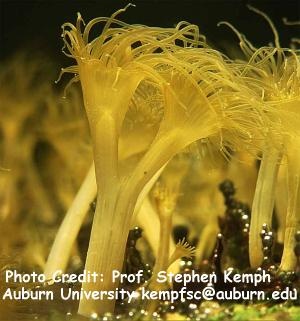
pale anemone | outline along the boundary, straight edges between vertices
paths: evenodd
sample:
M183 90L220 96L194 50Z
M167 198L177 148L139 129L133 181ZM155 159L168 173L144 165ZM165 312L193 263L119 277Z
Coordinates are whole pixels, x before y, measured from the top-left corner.
M231 67L216 51L198 48L202 44L204 38L199 36L198 28L185 22L180 23L174 28L158 28L135 25L130 26L115 19L120 10L110 18L97 18L88 23L82 33L81 28L82 20L79 14L76 27L69 23L63 26L63 37L71 57L75 58L78 65L64 69L63 72L76 73L74 81L80 79L84 98L84 102L92 138L97 186L97 205L90 240L85 269L102 273L104 281L83 284L83 290L111 290L119 286L111 280L111 270L121 270L123 262L126 241L136 205L141 196L173 156L195 141L214 137L213 142L220 146L220 150L226 151L225 145L236 149L243 140L247 146L252 146L255 126L262 118L256 106L251 104L251 92L241 83ZM158 88L163 101L164 112L156 134L147 150L137 160L135 165L124 171L120 169L119 145L122 128L126 114L134 96L143 94L141 84L145 81ZM88 316L92 313L101 313L113 311L115 301L103 300L101 305L92 300L82 299L79 306L79 313ZM105 22L102 34L90 42L88 38L90 30L95 24Z
M281 269L288 270L295 268L296 259L293 251L294 237L298 224L297 211L299 211L299 202L297 182L298 176L297 162L295 158L299 137L297 130L300 124L298 107L300 102L299 80L300 75L299 52L288 48L281 48L278 34L271 20L267 15L255 8L248 6L248 8L264 17L271 27L275 40L275 46L264 47L257 49L241 34L233 27L225 22L238 36L240 41L240 46L248 60L245 64L241 64L242 74L249 86L256 92L255 97L260 103L267 117L266 126L268 133L262 147L263 152L252 208L249 241L249 252L251 267L257 267L262 264L264 257L260 237L260 233L264 224L271 227L274 207L276 183L279 167L285 156L289 174L288 185L288 207L286 215L286 222L284 248Z
M82 20L79 14L76 27L68 23L63 26L63 38L71 56L75 58L79 65L64 69L63 72L71 72L79 75L72 80L76 81L80 76L87 116L89 121L92 139L98 188L97 206L95 214L85 269L92 271L103 271L105 282L98 284L84 284L83 289L111 289L117 286L110 279L111 270L115 269L120 270L122 266L126 241L137 196L143 187L153 175L153 171L146 175L144 168L142 176L146 176L135 195L131 195L132 189L126 193L125 199L121 197L127 189L123 186L135 176L134 173L120 176L119 170L118 151L119 138L123 122L131 100L138 86L146 77L160 81L153 69L135 61L140 55L150 53L169 43L174 45L176 40L181 40L186 46L198 43L198 27L191 25L179 24L177 28L167 29L127 25L114 19L121 9L110 18L100 18L92 20L81 33ZM100 312L112 311L114 304L113 300L105 302L99 307L95 302L84 300L80 304L79 313L89 315L93 312ZM90 30L96 24L104 21L105 25L101 35L90 43L88 37ZM117 24L116 28L110 28L111 23ZM115 231L114 235L110 234L113 229ZM155 172L160 168L156 167Z

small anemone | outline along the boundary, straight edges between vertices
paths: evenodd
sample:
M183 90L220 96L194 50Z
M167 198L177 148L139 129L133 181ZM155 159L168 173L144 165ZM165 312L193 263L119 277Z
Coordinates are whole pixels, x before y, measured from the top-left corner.
M169 260L169 266L177 260L184 257L187 258L191 258L195 255L196 251L195 247L190 245L184 238L177 243L174 251Z

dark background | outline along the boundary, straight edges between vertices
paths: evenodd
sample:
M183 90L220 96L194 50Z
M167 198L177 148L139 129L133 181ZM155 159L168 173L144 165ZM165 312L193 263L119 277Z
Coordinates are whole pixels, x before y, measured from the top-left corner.
M259 16L247 9L246 4L249 3L264 11L271 17L279 32L282 45L287 46L291 37L300 37L300 27L283 26L281 18L285 16L292 20L300 20L300 0L283 0L279 1L269 0L250 1L236 0L183 0L179 1L173 0L135 0L136 8L130 7L126 12L119 16L120 19L129 23L136 23L166 27L172 26L181 20L185 20L198 25L201 32L207 36L208 40L222 50L226 42L237 43L237 39L231 31L224 27L217 27L217 23L221 20L226 20L232 23L256 45L264 45L273 40L273 35L267 23ZM48 58L54 59L60 64L71 63L61 54L62 41L60 37L61 30L60 26L67 21L74 23L76 19L76 13L80 12L86 22L97 16L109 16L115 11L125 6L129 1L111 0L56 0L52 1L38 0L20 0L14 1L0 0L0 60L11 57L16 52L21 49L26 49L31 53L42 53Z

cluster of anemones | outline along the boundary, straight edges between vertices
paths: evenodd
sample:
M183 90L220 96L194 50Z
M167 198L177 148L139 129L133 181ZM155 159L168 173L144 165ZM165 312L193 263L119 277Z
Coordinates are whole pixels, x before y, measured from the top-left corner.
M262 155L260 168L252 207L253 211L250 228L250 260L253 267L259 266L263 259L259 233L264 224L270 226L274 206L276 182L279 166L286 170L288 198L287 212L279 215L286 218L283 255L281 269L286 270L295 268L295 258L293 254L294 238L299 222L300 195L299 190L300 161L298 156L300 119L297 107L300 102L299 82L300 78L299 56L297 51L280 47L276 30L270 22L275 34L275 46L256 49L242 34L238 33L241 47L247 57L247 61L233 61L207 45L197 26L182 22L173 28L161 28L127 24L116 19L117 14L125 10L119 10L109 18L97 18L85 25L79 14L76 25L69 23L63 24L63 38L68 56L75 59L77 64L61 71L75 74L71 82L80 81L92 140L94 161L58 232L45 269L45 276L51 276L55 270L66 268L73 244L91 202L97 195L97 202L85 266L86 271L98 271L104 275L104 282L83 283L83 290L111 290L118 286L111 279L111 270L122 270L127 237L136 213L146 213L141 209L151 201L157 205L149 213L160 230L157 248L158 252L157 269L165 269L179 257L193 254L192 248L181 242L175 248L173 255L169 255L170 249L171 218L179 195L179 186L185 170L178 174L176 179L161 179L162 186L154 188L152 201L147 195L169 162L178 154L197 141L198 150L215 150L228 157L246 152L255 157ZM79 306L79 313L88 316L113 311L115 302L111 300L105 300L100 303L83 298ZM93 40L89 39L92 27L103 23L102 33ZM148 310L154 310L153 304Z

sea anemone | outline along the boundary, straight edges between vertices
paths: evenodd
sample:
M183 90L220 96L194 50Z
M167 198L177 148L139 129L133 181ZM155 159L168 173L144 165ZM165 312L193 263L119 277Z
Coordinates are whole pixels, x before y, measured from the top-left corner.
M279 168L284 156L286 157L286 166L290 167L288 175L298 175L295 167L291 168L292 164L296 164L294 158L297 154L295 150L297 143L299 120L299 115L297 108L300 99L299 92L299 59L298 52L289 48L284 48L280 46L278 33L269 17L264 13L254 7L248 6L249 9L261 15L269 24L274 34L275 47L271 46L256 49L247 39L228 23L222 23L229 25L238 36L240 41L240 46L248 60L242 67L242 76L246 77L249 87L256 88L256 99L261 100L261 105L268 119L265 124L268 133L262 147L263 151L252 208L249 241L249 250L251 267L259 267L263 260L263 251L260 238L260 232L264 224L271 227L274 207L276 182ZM298 224L296 219L297 203L296 199L297 187L291 176L289 176L289 184L295 184L288 187L288 206L285 233L285 247L281 269L288 270L295 268L295 257L293 253L294 236Z
M71 57L76 59L78 66L67 67L62 71L76 74L72 81L80 80L83 92L84 102L92 138L97 186L97 203L85 267L89 271L100 271L103 275L105 282L83 283L83 290L109 290L118 286L111 279L111 270L121 270L126 242L136 205L162 169L175 155L197 140L205 140L210 144L215 144L226 155L229 148L237 151L242 142L250 149L255 146L256 124L262 121L263 115L250 98L252 93L239 78L229 60L214 50L207 48L196 26L183 22L178 24L175 28L157 28L138 25L128 25L115 19L115 16L124 10L119 10L110 18L99 18L92 20L81 32L82 17L78 15L76 27L69 23L63 25L63 39ZM151 143L142 155L136 160L135 165L122 171L119 150L123 124L132 101L139 104L147 96L144 88L151 89L158 93L163 107L163 114ZM100 306L94 301L83 298L79 306L79 313L88 316L94 313L112 312L114 308L114 300L104 300ZM92 41L88 39L90 30L96 24L104 21L103 33Z

